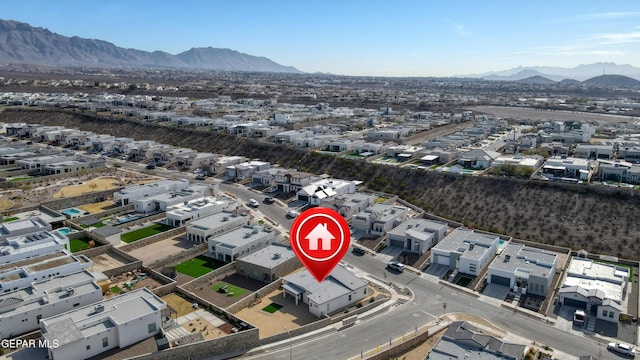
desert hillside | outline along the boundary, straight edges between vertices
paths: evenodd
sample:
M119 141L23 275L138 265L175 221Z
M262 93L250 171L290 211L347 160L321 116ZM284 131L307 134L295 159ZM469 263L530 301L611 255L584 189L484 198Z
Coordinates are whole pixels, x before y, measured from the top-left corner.
M435 214L458 221L473 227L497 232L524 239L638 260L640 252L640 206L637 190L606 188L593 185L572 185L525 181L501 177L469 177L408 170L333 157L288 147L212 132L153 125L130 120L118 120L58 111L22 110L7 109L0 113L0 122L22 122L58 125L142 140L147 139L176 146L192 148L201 151L247 156L314 173L326 173L339 178L363 180L369 189L393 193Z

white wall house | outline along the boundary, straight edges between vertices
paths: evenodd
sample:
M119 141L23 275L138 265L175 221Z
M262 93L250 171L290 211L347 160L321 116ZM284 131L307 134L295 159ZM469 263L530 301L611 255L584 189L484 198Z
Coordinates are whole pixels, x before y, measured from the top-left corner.
M52 230L51 224L50 224L40 217L33 217L21 220L17 220L9 222L4 222L0 223L0 241L3 241L10 237L14 237L16 236L48 230Z
M557 258L556 254L550 253L543 250L527 247L523 244L509 243L489 266L487 278L489 283L504 285L517 292L524 293L529 293L542 296L546 296L556 271Z
M349 194L355 193L358 182L338 179L328 178L330 179L324 179L313 182L299 190L297 193L298 200L303 201L316 206L338 195Z
M387 246L392 246L401 248L405 251L414 253L423 254L444 238L448 227L447 223L425 219L412 218L405 221L387 232Z
M376 204L353 216L352 221L352 226L356 229L368 233L376 235L383 235L388 231L402 223L407 219L408 209L397 205Z
M57 252L0 265L0 294L25 288L30 286L33 282L70 274L82 271L89 268L93 265L90 259L83 255L71 255L65 251L59 251Z
M493 235L478 233L473 230L462 228L457 228L431 249L430 260L432 264L446 265L451 269L457 269L459 272L475 276L479 275L492 257L495 255L500 238Z
M208 196L206 197L201 197L187 202L174 205L167 207L166 214L167 224L175 227L179 227L192 220L203 218L223 211L232 212L237 208L237 203L234 201L230 201L220 200L212 196Z
M576 181L580 180L585 181L591 176L592 168L592 162L586 159L566 157L555 157L547 159L542 168L542 175L547 178L554 180L569 180Z
M70 250L69 238L57 231L40 231L23 235L13 237L9 237L0 243L0 265L12 262L20 261L28 258L40 256L64 250Z
M160 193L158 194L147 196L134 201L134 211L142 213L161 212L174 205L187 202L203 197L207 191L207 187L199 184L194 184L185 189Z
M235 214L227 211L223 211L201 218L190 221L186 226L186 236L188 240L198 243L202 243L207 242L211 238L246 225L249 225L250 221L250 217L243 214Z
M118 203L124 206L134 202L135 201L146 197L169 192L172 191L177 191L185 189L189 186L188 180L181 179L179 180L162 180L154 182L130 186L120 190L120 191L113 194L114 202Z
M53 175L77 172L84 170L100 168L105 166L105 160L87 159L80 159L78 160L70 160L47 164L42 166L41 172L45 175Z
M595 262L589 259L573 257L567 267L565 279L559 292L559 302L564 305L580 308L588 311L595 311L600 319L616 323L618 322L620 313L628 313L625 300L630 272L629 269L610 264Z
M15 165L20 165L21 169L38 170L42 169L45 165L49 164L58 163L70 160L75 160L75 156L55 155L47 155L43 156L32 157L25 159L17 160Z
M216 259L226 262L234 261L237 257L245 255L262 248L272 243L275 239L276 231L270 228L266 228L263 226L244 226L242 227L208 239L209 253Z
M126 293L93 305L82 307L42 320L40 326L43 338L52 344L56 341L58 347L49 347L49 359L54 360L80 360L95 356L114 348L123 348L154 336L162 331L162 311L168 307L165 302L146 288Z
M640 166L627 161L615 160L597 160L598 166L598 179L601 181L610 181L627 183L632 184L640 184Z
M333 313L359 301L368 294L367 283L338 265L322 282L318 282L306 269L284 277L282 279L283 297L289 295L294 297L297 306L300 302L307 304L311 313L319 317L328 314Z
M18 290L0 294L0 338L4 339L14 337L18 335L39 329L39 323L41 319L48 318L73 309L98 302L102 300L102 291L95 278L91 273L85 270L77 273L44 280L32 283L31 286Z
M376 196L371 194L357 193L349 194L337 195L329 199L321 205L324 207L330 208L336 211L346 219L350 219L356 214L366 210L368 207L373 206Z

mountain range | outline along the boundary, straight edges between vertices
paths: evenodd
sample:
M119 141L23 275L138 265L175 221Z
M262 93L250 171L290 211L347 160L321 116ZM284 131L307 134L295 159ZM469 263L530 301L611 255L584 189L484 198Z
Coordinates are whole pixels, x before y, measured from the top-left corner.
M239 71L262 72L297 73L302 72L291 66L283 66L265 57L259 57L238 52L233 50L208 47L204 48L194 48L176 55L161 51L150 52L133 49L126 49L102 40L80 38L76 36L68 37L51 32L47 29L12 20L0 20L0 64L28 64L58 66L82 66L105 67L192 69L224 71Z
M471 74L463 77L471 77L480 78L488 80L516 81L536 76L540 76L555 81L561 81L567 79L582 81L602 75L620 75L640 80L640 69L627 64L619 65L612 62L600 62L592 64L583 64L572 68L554 67L545 66L523 67L522 66L502 71L477 74Z

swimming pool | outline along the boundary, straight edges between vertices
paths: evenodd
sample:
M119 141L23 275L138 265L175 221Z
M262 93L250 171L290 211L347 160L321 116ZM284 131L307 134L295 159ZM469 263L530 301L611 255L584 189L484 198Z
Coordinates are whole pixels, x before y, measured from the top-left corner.
M56 230L58 231L58 232L66 236L67 235L70 233L78 232L75 230L71 229L68 227L63 227Z
M128 215L128 216L120 218L118 221L121 225L122 224L136 220L140 219L142 217L135 215Z
M81 216L85 213L81 210L76 208L69 208L61 211L61 213L65 215L69 218L73 218Z

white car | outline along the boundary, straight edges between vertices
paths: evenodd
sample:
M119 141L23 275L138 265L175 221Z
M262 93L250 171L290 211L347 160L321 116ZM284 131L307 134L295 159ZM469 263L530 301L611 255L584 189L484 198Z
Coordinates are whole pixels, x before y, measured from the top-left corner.
M609 350L618 354L631 358L635 358L636 350L632 347L628 345L619 343L609 343L607 347L608 349Z
M249 202L250 206L255 207L253 208L257 208L259 205L258 201L254 199L250 199Z
M394 270L398 272L403 272L405 267L404 265L398 262L389 262L387 265L388 268Z
M286 216L290 218L295 218L301 214L297 211L295 210L291 210L287 212Z

